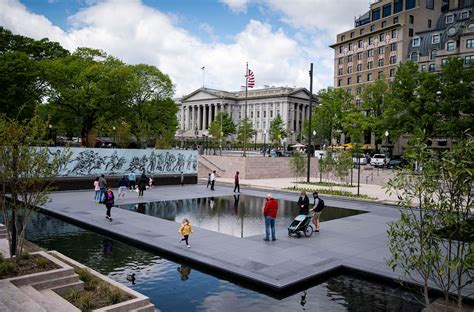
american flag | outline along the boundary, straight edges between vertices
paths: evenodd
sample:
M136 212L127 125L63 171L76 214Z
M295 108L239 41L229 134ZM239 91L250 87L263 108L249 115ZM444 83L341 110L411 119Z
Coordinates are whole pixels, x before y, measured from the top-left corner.
M253 88L255 85L255 79L254 74L252 70L248 69L248 72L246 78L247 76L247 84L248 88Z

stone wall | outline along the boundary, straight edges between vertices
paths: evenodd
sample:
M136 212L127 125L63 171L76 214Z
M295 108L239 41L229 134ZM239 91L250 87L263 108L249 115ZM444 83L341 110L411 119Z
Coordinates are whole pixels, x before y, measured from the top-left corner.
M290 165L290 157L250 157L228 156L219 156L201 155L198 159L198 177L207 177L208 173L216 169L217 176L227 178L233 178L236 171L239 171L241 179L256 179L279 178L285 178L292 177L293 175ZM311 175L315 177L318 166L316 158L311 158Z

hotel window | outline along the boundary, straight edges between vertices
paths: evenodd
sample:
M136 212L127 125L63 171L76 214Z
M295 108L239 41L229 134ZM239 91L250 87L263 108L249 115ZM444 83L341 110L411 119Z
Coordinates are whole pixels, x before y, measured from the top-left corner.
M357 64L357 70L358 72L362 71L362 64Z
M411 58L411 61L415 63L418 62L418 54L417 52L413 52L411 55L410 60Z
M437 56L437 51L438 50L435 49L431 50L430 55L430 60L435 60Z
M353 70L352 66L349 66L347 72L349 74L353 73L352 72L352 68Z
M467 40L466 41L466 48L474 48L474 39L469 39Z
M356 102L355 103L357 108L360 108L361 106L361 99L356 99Z
M354 32L351 32L350 34L350 38L353 38L354 36Z
M367 81L372 81L372 73L368 73L367 76Z
M383 11L382 13L383 17L386 17L391 15L391 3L383 6Z
M351 56L350 54L347 58L348 62L352 62L353 58L352 54Z
M343 75L343 70L344 69L340 68L338 70L338 75Z
M419 47L421 42L421 38L417 37L418 38L413 38L412 41L412 47Z
M382 41L380 42L384 41L385 35L384 37L384 33L380 33L379 36L379 41Z
M370 37L369 39L368 37L368 44L371 45L372 45L374 41L374 37Z
M339 49L339 53L342 53L343 51L343 46L340 46Z
M347 84L350 85L352 84L352 78L350 77L348 78L347 79Z
M385 22L384 20L381 24L381 28L386 28L387 24L386 20Z
M441 63L443 67L447 65L448 64L448 60L449 59L445 58L441 60L443 61Z
M384 66L384 59L379 59L378 62L378 66L380 67Z
M375 31L375 25L371 25L370 30L371 32Z
M374 50L373 49L369 49L367 52L368 57L373 57L374 55Z
M416 5L416 0L407 0L406 3L406 10L413 9Z
M373 61L369 61L367 64L367 69L372 69L373 67Z
M399 17L397 16L398 17L394 17L393 20L393 24L395 24L399 23Z
M454 21L454 15L450 14L448 15L446 15L445 19L445 23L447 24L455 22Z
M398 13L402 11L403 9L403 0L395 0L394 3L394 13Z
M465 64L470 64L468 63L474 62L474 55L469 55L471 56L465 56Z
M431 28L432 26L432 20L430 19L428 19L428 28Z
M383 71L379 71L378 74L378 79L384 79L384 72Z
M340 65L343 64L343 57L340 57L338 60L338 64Z
M432 38L432 44L436 44L440 43L440 35L433 35Z
M409 15L409 22L410 24L414 24L414 16L413 15Z
M358 60L362 60L363 58L363 52L359 52L358 54L357 52L357 58Z
M434 9L434 0L426 0L426 8L429 9Z
M352 43L349 43L348 48L349 51L352 51Z
M341 41L344 41L345 39L345 35L341 35Z
M426 65L422 64L424 65L421 65L421 69L422 73L424 71L426 71Z
M397 43L392 43L390 47L390 50L393 51L397 51Z
M364 28L361 28L359 32L361 36L362 35L364 34Z
M357 87L356 92L356 94L361 94L362 92L362 87Z
M372 12L372 21L376 21L376 20L380 19L380 8L375 8L377 9L373 9Z
M391 32L391 38L397 38L398 36L398 31L397 29L393 29Z
M465 11L461 13L461 19L468 19L469 17L469 11Z
M379 47L378 50L378 54L381 55L385 53L385 47L381 46L383 47Z
M358 75L357 78L357 83L361 83L362 81L362 75Z
M396 64L397 60L397 58L395 54L394 56L390 56L390 61L389 59L390 64Z
M429 72L434 72L435 70L435 64L429 64Z
M395 71L397 71L393 68L389 70L391 71L389 73L390 77L394 77L395 75Z
M447 46L446 47L447 51L454 51L455 49L455 42L453 41L449 42L447 42Z
M413 37L414 34L414 30L411 28L409 28L409 37Z
M358 48L362 48L363 46L363 42L364 41L360 40L358 42Z
M349 95L352 95L352 90L353 89L349 88L346 90Z

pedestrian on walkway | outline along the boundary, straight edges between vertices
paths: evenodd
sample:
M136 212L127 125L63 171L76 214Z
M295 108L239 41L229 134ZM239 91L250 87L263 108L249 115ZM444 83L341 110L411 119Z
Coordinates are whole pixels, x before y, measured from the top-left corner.
M237 189L239 194L240 192L240 186L239 171L237 171L234 178L235 186L234 185L234 190L233 192L235 193Z
M135 190L136 186L136 176L134 172L130 172L128 176L129 184L130 191L131 191Z
M312 218L312 222L315 226L315 232L319 232L320 230L320 217L321 213L325 206L324 201L320 198L319 197L317 192L314 192L313 195L314 201L313 208L310 210L314 213Z
M271 194L267 194L267 199L266 204L265 204L263 213L265 221L265 236L264 241L269 241L270 234L270 230L271 228L272 241L276 241L275 224L275 219L277 215L278 209L278 202L273 198L272 198Z
M298 215L308 215L309 213L309 199L305 191L302 191L298 200L299 211Z
M190 247L188 239L190 234L193 232L192 229L192 227L188 219L186 218L184 218L178 231L183 237L180 242L185 241L186 244L188 248Z
M215 184L216 176L215 178L216 172L215 170L214 170L211 175L211 190L213 191L215 190L214 186L215 188Z
M144 193L145 190L148 183L148 179L145 173L146 172L143 172L138 183L139 195L139 196L143 197Z
M208 176L207 184L207 188L209 188L211 185L211 173L209 173Z
M99 177L96 177L95 181L93 183L94 188L95 192L95 196L94 198L95 202L100 202L100 193L101 195L99 184Z
M107 187L107 182L105 178L104 174L102 174L98 181L100 190L100 198L99 202L103 203L105 194Z
M106 218L111 222L112 222L111 213L111 209L114 204L114 195L111 188L108 188L106 193L105 194L104 203L106 207Z
M180 182L181 186L184 186L184 175L183 171L181 171L180 176Z
M128 185L128 183L125 176L124 176L119 180L118 185L119 183L119 191L118 198L119 200L121 196L123 198L125 197L125 193Z

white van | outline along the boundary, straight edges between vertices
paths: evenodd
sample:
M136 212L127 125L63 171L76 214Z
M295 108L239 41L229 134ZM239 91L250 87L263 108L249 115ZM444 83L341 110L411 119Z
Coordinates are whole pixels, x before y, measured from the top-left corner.
M374 154L372 158L371 157L370 165L371 165L375 167L384 167L387 162L386 155L384 154Z

